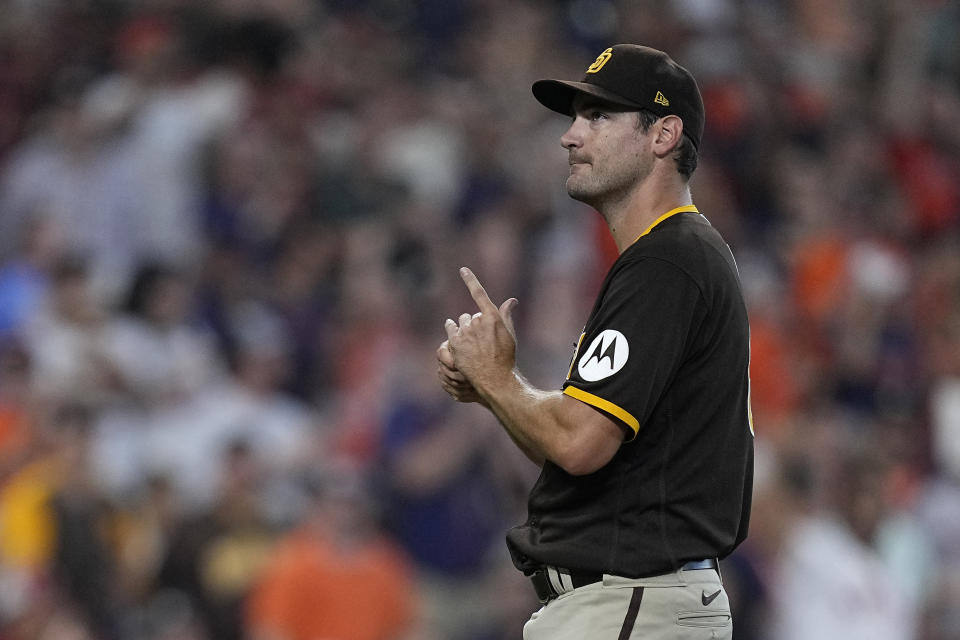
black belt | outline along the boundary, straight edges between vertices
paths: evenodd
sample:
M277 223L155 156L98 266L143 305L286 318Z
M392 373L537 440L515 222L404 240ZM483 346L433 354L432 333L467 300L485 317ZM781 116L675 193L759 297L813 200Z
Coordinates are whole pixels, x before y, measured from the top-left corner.
M602 573L571 571L561 569L544 567L537 570L529 576L532 582L540 603L544 604L571 590L602 581L603 577ZM681 566L680 571L711 569L718 570L719 564L716 558L688 562ZM555 586L554 581L558 582L564 587L561 591Z

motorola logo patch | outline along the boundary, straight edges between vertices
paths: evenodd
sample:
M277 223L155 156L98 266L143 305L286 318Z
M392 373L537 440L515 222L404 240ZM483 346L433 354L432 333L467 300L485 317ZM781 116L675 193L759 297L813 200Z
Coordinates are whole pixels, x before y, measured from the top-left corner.
M629 349L626 337L617 330L608 329L601 332L591 343L578 363L578 372L583 381L597 381L610 376L621 370L626 363L629 355Z

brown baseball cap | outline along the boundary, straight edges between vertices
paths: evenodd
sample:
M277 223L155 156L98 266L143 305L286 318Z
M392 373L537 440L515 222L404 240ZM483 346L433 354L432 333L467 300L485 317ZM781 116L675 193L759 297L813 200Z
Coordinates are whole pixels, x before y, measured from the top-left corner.
M660 117L676 115L683 121L685 133L698 149L704 128L704 105L697 83L689 71L672 60L666 53L649 47L632 44L617 44L603 51L587 69L581 82L547 79L536 81L531 88L536 99L551 110L567 115L573 115L572 103L577 92L588 94L613 104L638 110L648 110Z

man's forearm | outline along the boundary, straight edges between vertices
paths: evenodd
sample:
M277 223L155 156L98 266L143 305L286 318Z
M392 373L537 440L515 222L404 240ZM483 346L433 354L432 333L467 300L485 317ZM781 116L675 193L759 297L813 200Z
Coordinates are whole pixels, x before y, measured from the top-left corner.
M554 417L563 396L559 391L546 391L535 388L515 369L512 378L500 386L479 391L485 405L498 419L510 437L526 456L541 467L546 459L554 460L555 441L563 436L563 428Z
M480 384L478 390L487 408L491 410L520 449L535 463L542 465L545 460L549 460L574 476L593 473L610 461L623 442L624 428L592 406L557 391L546 391L535 388L515 370L510 375L489 386Z

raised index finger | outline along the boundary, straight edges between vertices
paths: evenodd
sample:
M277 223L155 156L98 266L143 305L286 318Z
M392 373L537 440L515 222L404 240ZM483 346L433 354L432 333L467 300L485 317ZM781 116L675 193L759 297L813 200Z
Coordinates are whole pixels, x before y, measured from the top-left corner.
M489 298L485 290L473 272L467 267L460 268L460 274L472 297L482 312L486 312L491 314L498 314L499 312L497 307Z

